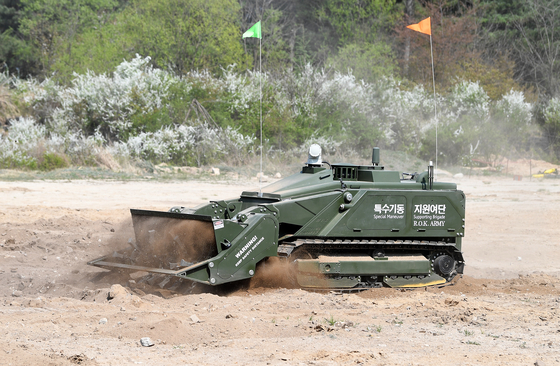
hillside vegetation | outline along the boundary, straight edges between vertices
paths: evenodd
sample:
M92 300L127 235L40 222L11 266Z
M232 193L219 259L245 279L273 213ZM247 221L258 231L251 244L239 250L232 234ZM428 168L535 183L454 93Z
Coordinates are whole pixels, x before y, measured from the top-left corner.
M230 165L244 165L259 155L261 109L263 126L263 154L270 159L285 159L297 155L311 143L319 143L328 155L367 157L374 145L429 160L435 160L437 129L438 161L445 165L472 165L473 160L530 157L557 162L560 155L560 104L558 63L560 6L550 0L491 1L337 0L318 1L146 0L119 1L93 0L78 3L66 0L6 0L0 8L0 60L4 66L0 79L0 120L4 129L0 142L0 167L49 170L70 165L105 165L113 168L142 161L198 166L224 162ZM432 78L429 36L407 29L407 25L431 16L435 73L435 96ZM262 20L262 39L241 37L257 20Z

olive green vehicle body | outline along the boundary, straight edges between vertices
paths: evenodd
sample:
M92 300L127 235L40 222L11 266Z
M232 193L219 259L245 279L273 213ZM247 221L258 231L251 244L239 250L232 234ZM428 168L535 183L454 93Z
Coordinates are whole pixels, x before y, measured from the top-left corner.
M131 210L136 236L136 242L130 252L146 250L154 241L165 242L163 253L149 254L159 260L157 266L149 267L135 263L131 254L102 257L88 263L99 267L147 271L171 275L210 285L216 285L252 278L258 269L257 264L270 257L278 256L295 265L299 285L305 288L350 289L385 286L394 287L417 287L448 284L463 272L462 240L465 226L465 195L452 183L434 182L431 170L402 179L398 172L385 170L380 165L360 166L348 164L318 165L307 164L298 173L271 184L258 191L244 191L239 198L211 202L193 209L177 206L166 212ZM183 229L170 235L166 225L170 222L188 222L196 232L187 233ZM198 240L196 231L205 232L203 250L190 250L189 245ZM142 224L142 220L152 220L153 229ZM175 250L183 245L185 250ZM188 241L182 235L190 235Z

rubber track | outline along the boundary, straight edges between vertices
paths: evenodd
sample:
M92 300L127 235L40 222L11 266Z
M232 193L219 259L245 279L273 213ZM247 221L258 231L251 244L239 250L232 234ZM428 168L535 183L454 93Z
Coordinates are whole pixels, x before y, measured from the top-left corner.
M455 248L455 243L450 243L442 241L401 240L345 240L299 239L293 242L283 243L278 246L278 251L279 255L288 256L295 250L303 246L307 246L314 247L320 251L322 250L343 249L347 250L352 249L374 249L377 247L382 247L379 249L388 249L412 251L414 250L427 251L431 251L445 248L449 249L453 248L455 259L459 261L464 261L462 253Z

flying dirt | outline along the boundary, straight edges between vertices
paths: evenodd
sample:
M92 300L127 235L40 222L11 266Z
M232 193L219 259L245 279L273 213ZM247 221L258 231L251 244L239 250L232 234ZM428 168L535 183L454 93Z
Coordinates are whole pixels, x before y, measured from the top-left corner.
M130 249L90 261L90 265L111 269L152 272L214 286L253 278L263 262L275 256L293 265L296 283L302 288L319 289L356 289L378 287L410 288L450 284L463 272L465 263L461 249L465 228L465 196L454 183L434 182L433 164L423 173L402 173L386 170L380 164L379 148L373 148L372 165L330 164L322 160L320 145L311 145L308 160L300 172L256 191L244 191L239 198L211 202L191 209L176 205L167 212L131 209L135 240L129 240Z

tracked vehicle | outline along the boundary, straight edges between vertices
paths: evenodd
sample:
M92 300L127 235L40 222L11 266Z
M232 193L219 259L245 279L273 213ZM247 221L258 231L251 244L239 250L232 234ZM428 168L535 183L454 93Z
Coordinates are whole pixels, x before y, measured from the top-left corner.
M378 147L373 149L372 165L331 164L322 161L320 146L311 145L309 157L300 172L258 190L242 192L239 198L211 202L193 209L177 206L165 212L131 209L136 239L130 241L130 249L94 260L87 264L110 269L140 270L174 276L210 285L217 285L248 279L254 276L260 262L276 256L292 264L298 285L310 289L356 289L374 287L419 287L450 284L463 272L462 240L465 229L465 195L453 183L436 182L431 162L426 172L409 174L386 170L380 164Z

